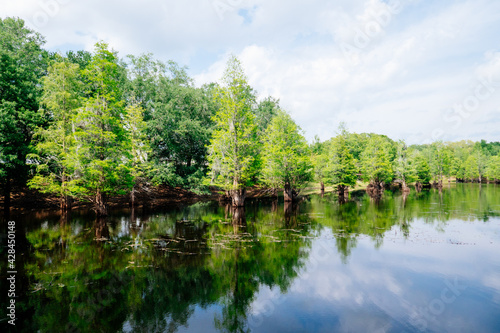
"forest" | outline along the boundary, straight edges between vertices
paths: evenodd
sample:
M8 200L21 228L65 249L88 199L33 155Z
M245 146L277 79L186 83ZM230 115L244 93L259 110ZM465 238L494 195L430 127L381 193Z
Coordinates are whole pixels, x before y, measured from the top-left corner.
M377 198L386 187L396 185L408 193L410 184L418 191L429 186L442 187L444 182L500 182L500 142L479 141L435 142L431 144L411 145L375 133L350 133L344 124L333 130L337 135L321 143L318 137L308 143L303 132L287 111L280 107L279 100L271 96L261 96L250 85L240 62L234 55L228 59L225 73L219 82L197 86L184 67L172 61L162 62L150 54L121 56L104 42L95 43L93 52L79 50L60 53L44 50L44 37L25 26L24 21L17 18L0 19L0 179L3 188L4 205L8 209L13 188L27 187L60 198L61 209L69 209L74 200L91 202L97 215L106 216L108 199L117 196L129 196L132 205L136 204L136 193L161 185L184 188L199 194L217 190L235 206L243 206L248 188L259 187L274 195L283 190L284 201L292 201L305 187L331 187L338 193L339 201L347 201L349 191L357 185L366 187L369 194Z

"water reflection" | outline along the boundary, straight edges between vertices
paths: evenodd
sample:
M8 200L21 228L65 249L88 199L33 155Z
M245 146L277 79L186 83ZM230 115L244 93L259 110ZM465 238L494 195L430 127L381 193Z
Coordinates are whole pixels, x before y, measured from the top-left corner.
M484 331L496 331L500 326L500 262L496 255L500 241L500 199L498 187L465 184L454 187L403 195L386 191L378 203L363 195L340 205L334 195L314 196L297 204L255 200L243 208L236 209L216 203L201 203L187 207L174 207L152 213L137 208L114 212L107 220L98 220L82 211L62 216L39 212L36 216L19 217L19 240L25 239L24 255L19 261L19 280L24 292L18 302L18 315L26 332L118 332L222 331L226 332L327 331L452 331L450 324L459 325L457 318L465 317ZM467 288L439 314L426 318L422 311L432 311L448 281L454 282L455 277ZM478 309L471 318L467 309L470 304Z

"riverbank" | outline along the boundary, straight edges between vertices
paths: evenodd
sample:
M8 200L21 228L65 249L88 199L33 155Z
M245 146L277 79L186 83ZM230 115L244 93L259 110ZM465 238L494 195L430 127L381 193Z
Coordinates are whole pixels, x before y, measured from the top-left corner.
M146 206L152 208L166 205L179 204L191 204L202 201L214 201L219 200L225 192L215 187L209 187L209 194L198 194L183 188L162 185L157 187L153 187L136 191L135 195L137 207ZM56 210L60 208L60 200L57 196L42 193L36 190L25 187L13 187L11 194L11 210L16 211L24 210L29 211L33 211L43 209ZM258 187L248 188L246 198L259 198L272 197L273 195L271 190ZM110 208L128 207L130 200L129 194L110 198L107 203ZM75 200L72 204L72 209L91 208L93 203L81 200ZM308 195L315 192L320 193L319 186L318 189L312 188L308 189ZM0 196L0 207L4 206L4 196Z

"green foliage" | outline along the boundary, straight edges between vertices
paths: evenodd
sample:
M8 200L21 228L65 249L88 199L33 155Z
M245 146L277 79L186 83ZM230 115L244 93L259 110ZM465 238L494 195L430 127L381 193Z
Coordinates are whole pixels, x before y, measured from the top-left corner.
M147 122L147 133L152 149L151 158L154 164L154 171L150 174L154 181L174 186L183 186L191 188L198 188L206 172L206 156L213 125L211 118L214 113L215 107L212 101L213 86L195 88L185 69L170 61L168 66L161 62L153 60L151 55L144 55L140 57L129 56L131 63L129 71L129 81L126 94L138 102L145 110L144 118Z
M146 133L147 126L143 119L143 114L144 110L137 103L126 106L124 117L124 125L128 139L124 143L129 145L123 148L131 153L131 174L135 181L146 180L149 172L151 171L151 164L148 159L152 149L150 148Z
M423 184L429 184L431 180L431 172L429 164L426 159L421 153L417 153L415 157L416 180L417 181Z
M394 162L394 169L395 175L399 180L405 184L411 183L415 181L417 177L414 162L411 157L411 153L408 148L404 141L399 141L397 145L397 153L396 158Z
M264 134L264 133L271 121L280 111L279 100L269 96L260 102L255 110L255 119L259 133L260 134Z
M235 57L230 57L223 79L223 85L217 89L214 98L219 108L213 119L215 126L212 137L210 141L208 161L210 182L227 190L239 189L250 185L254 182L257 171L258 163L257 153L259 148L259 143L256 136L257 128L253 111L255 100L252 89L248 84L239 60Z
M65 61L53 63L48 70L48 75L43 77L42 84L43 92L41 103L50 122L48 127L38 127L35 131L36 142L34 149L36 153L28 156L36 166L36 174L29 182L29 186L45 193L52 193L61 197L71 195L72 187L75 183L75 170L76 164L71 152L75 144L75 140L73 134L75 118L82 103L82 86L79 74L79 66Z
M470 155L465 162L463 167L464 169L464 178L472 181L480 177L478 161L475 155Z
M447 168L449 163L448 158L449 157L446 152L445 145L440 141L431 144L429 148L429 156L428 160L431 171L431 174L434 179L440 180L445 172Z
M355 164L354 158L349 150L347 141L349 134L342 124L339 129L339 134L331 140L330 149L328 154L327 171L327 177L326 175L327 182L339 187L344 187L355 186L357 179L357 174L358 170Z
M138 110L136 107L126 108L122 99L121 80L121 72L116 55L110 51L105 43L97 43L92 59L83 74L87 82L87 96L83 102L84 106L76 116L74 136L77 142L73 150L79 177L74 192L76 196L98 201L109 196L127 193L134 183L134 160L140 157L132 147L137 147L137 132L130 127L131 118L136 123ZM135 123L138 129L142 125Z
M489 161L488 166L487 166L485 175L488 179L493 180L500 180L500 156L492 156Z
M311 161L313 168L314 181L315 180L319 182L323 183L327 181L327 173L326 169L328 160L329 145L329 141L327 142L320 142L319 136L315 136L314 140L310 146L309 149L311 153Z
M45 41L41 35L26 27L23 20L15 18L0 19L0 149L0 177L2 181L12 178L15 180L24 181L27 175L26 156L30 151L30 143L35 127L42 124L43 120L38 113L39 105L39 99L41 94L40 79L45 73L47 67L49 55L42 47Z
M265 132L264 144L262 150L262 154L263 168L261 172L261 178L264 183L272 188L283 188L287 182L293 188L302 188L312 177L312 167L308 153L308 146L299 126L294 122L290 115L283 111L278 111L277 115L270 122Z
M390 157L392 147L389 141L383 137L378 135L374 135L369 138L366 148L361 154L361 168L363 180L377 183L382 182L387 183L392 181L393 172Z
M69 51L66 53L66 57L69 62L76 64L79 66L80 70L84 70L92 60L92 55L90 52L86 51L78 50L80 51Z
M25 27L23 20L12 18L0 19L0 160L0 180L8 191L12 179L23 185L31 165L33 173L29 185L33 188L63 197L72 195L89 199L98 194L105 197L125 193L140 182L164 183L173 186L182 186L200 192L208 182L228 190L251 186L261 179L270 186L278 186L289 181L300 187L311 175L312 167L316 181L342 186L354 186L358 169L366 181L389 183L394 177L407 183L417 180L425 183L454 175L460 181L498 179L498 157L500 153L500 142L472 141L444 142L408 147L403 143L396 143L384 135L343 132L338 136L322 143L317 139L305 157L304 139L293 120L280 111L279 100L269 96L257 103L256 92L249 84L238 60L230 58L221 86L215 83L196 87L184 68L171 61L164 63L153 59L152 55L130 56L127 65L103 43L97 43L95 52L70 51L64 56L51 54L43 49L44 40L41 35Z

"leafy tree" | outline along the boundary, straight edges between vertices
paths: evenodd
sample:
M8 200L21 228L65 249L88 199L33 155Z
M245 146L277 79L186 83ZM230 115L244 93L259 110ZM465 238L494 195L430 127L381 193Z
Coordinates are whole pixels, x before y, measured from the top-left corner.
M119 68L117 56L112 52L108 50L108 45L102 42L96 44L92 60L83 72L84 76L88 83L87 89L90 96L84 99L84 106L76 117L75 137L77 141L73 152L79 177L74 193L78 196L93 202L97 215L107 215L106 203L109 196L125 194L131 189L134 183L132 164L133 157L130 150L131 145L125 122L126 112L122 98L121 79L122 72Z
M73 134L74 126L74 121L82 102L81 96L82 86L79 74L79 66L65 61L53 63L48 70L48 75L44 77L42 81L43 93L41 101L50 120L50 124L47 128L39 127L35 130L35 137L37 141L35 148L36 153L28 156L36 162L36 174L29 182L30 187L35 188L44 193L52 193L61 198L61 209L69 208L71 194L75 179L75 164L71 152L74 147L75 142Z
M131 153L131 174L134 181L130 195L130 203L133 207L135 203L135 192L139 181L148 181L148 174L151 169L151 163L149 163L148 157L151 153L151 149L146 134L147 125L143 120L143 114L144 110L136 103L127 106L124 117L124 126L128 136L128 140L124 142L129 146L124 148Z
M362 153L365 149L371 136L373 136L373 134L361 133L362 134L352 133L348 133L346 140L349 150L358 164L361 159L361 155Z
M308 146L299 126L298 127L288 113L279 110L278 113L271 121L265 133L264 144L262 150L263 169L262 170L262 181L269 186L273 188L284 188L284 195L285 201L293 201L293 190L301 187L311 180L312 172L312 167L308 153Z
M315 136L313 143L310 146L311 157L311 161L313 168L314 179L320 183L321 192L324 193L324 184L327 180L327 174L326 170L328 162L328 154L330 141L320 142L319 136Z
M481 182L484 176L485 170L487 166L488 160L487 156L484 151L483 148L478 149L476 148L473 153L476 159L477 163L477 167L478 181Z
M420 153L417 153L415 157L416 180L416 181L422 184L429 184L431 180L431 174L430 167L428 163L426 158Z
M408 151L408 147L404 141L399 141L397 147L397 156L394 162L394 171L396 176L401 182L403 191L409 190L407 184L412 182L416 180L416 174L414 165L410 155Z
M213 86L206 86L202 88L195 88L185 69L170 61L168 66L161 62L152 59L152 55L144 55L140 57L129 56L131 63L129 74L129 84L127 88L127 95L138 102L145 110L144 118L147 122L147 134L152 148L151 155L154 166L152 177L155 181L173 186L183 186L196 189L201 185L201 181L206 173L206 161L207 149L213 125L211 118L216 108L212 100Z
M497 182L500 180L500 156L492 156L489 160L485 176L490 180Z
M87 51L80 50L78 51L69 51L66 53L66 57L68 61L79 66L80 70L84 70L92 60L92 55L91 53Z
M470 180L468 181L473 181L480 178L479 168L478 161L475 155L470 155L467 159L464 164L464 178Z
M210 171L209 175L211 183L223 188L231 194L233 206L243 206L246 193L245 188L253 183L257 165L256 153L258 149L258 141L256 137L256 124L253 109L255 98L238 59L234 56L229 59L223 79L223 85L218 89L215 95L215 102L219 108L213 119L216 125L210 142L208 159Z
M264 134L267 128L271 121L280 111L279 100L269 96L260 102L255 110L255 114L256 122L259 134Z
M448 157L445 146L442 141L438 141L431 144L429 148L430 149L429 164L430 164L432 177L436 180L441 184L442 182L442 178L449 162Z
M5 197L5 207L10 206L11 179L18 180L22 185L27 177L26 155L30 152L30 144L34 128L42 124L43 120L38 112L39 106L39 99L41 94L40 79L45 73L48 64L49 54L41 48L45 42L41 35L26 27L23 20L15 18L0 19L0 151L0 180L3 184Z
M328 182L336 186L340 201L344 201L345 194L349 187L355 185L357 180L357 170L354 159L348 148L347 137L348 139L349 134L343 123L339 128L339 134L332 140L328 157L328 161L327 176Z
M393 174L390 157L390 151L391 147L389 142L383 137L378 135L372 135L370 138L365 149L361 154L361 168L364 180L368 181L374 184L388 183L388 182L392 181L392 176Z

